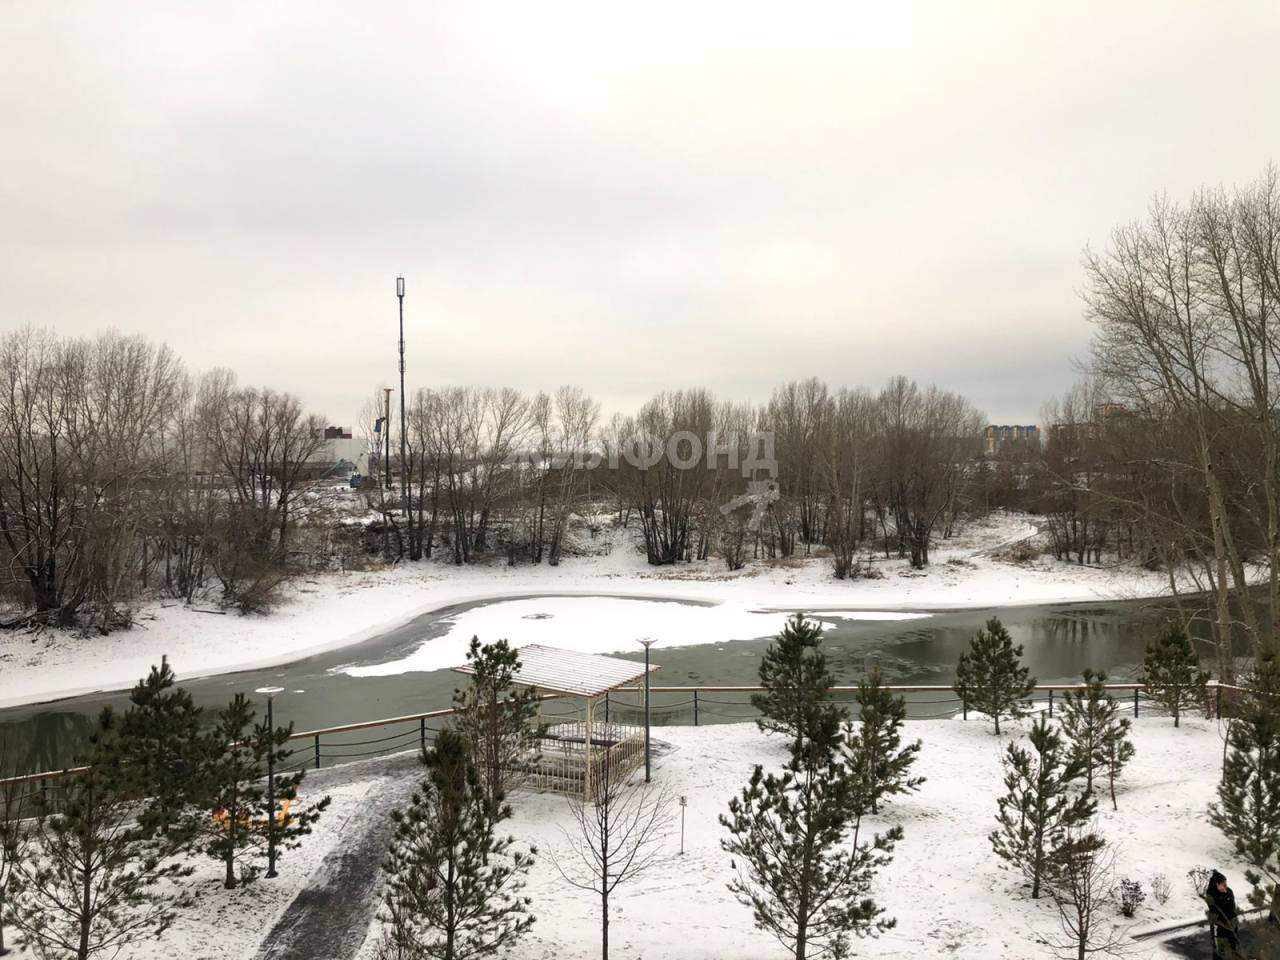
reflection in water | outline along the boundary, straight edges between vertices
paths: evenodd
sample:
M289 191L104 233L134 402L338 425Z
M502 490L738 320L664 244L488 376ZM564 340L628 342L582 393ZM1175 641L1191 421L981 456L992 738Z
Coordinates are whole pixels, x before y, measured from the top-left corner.
M1136 602L943 612L924 620L893 622L855 621L828 614L815 614L832 625L824 634L824 648L838 685L854 684L871 664L879 664L890 683L906 685L948 685L953 681L956 663L974 635L994 613L1000 615L1034 676L1042 683L1075 681L1085 667L1105 670L1117 682L1139 675L1145 642L1159 626L1159 620ZM282 686L287 691L276 698L276 719L306 730L448 707L460 675L446 670L355 678L338 669L347 664L379 663L402 658L447 632L460 608L435 612L363 644L281 666L182 682L197 704L211 712L224 705L238 690L250 695L261 686ZM86 743L92 718L107 703L123 710L128 694L121 692L0 711L0 735L8 735L20 746L11 751L21 764L47 770L70 764ZM770 641L769 637L735 642L654 649L653 659L662 666L655 683L668 686L755 685L760 658ZM506 635L520 637L520 620L516 619ZM642 661L641 651L618 654Z
M0 776L57 769L64 765L70 765L87 747L92 725L90 716L84 713L42 711L25 720L0 722Z

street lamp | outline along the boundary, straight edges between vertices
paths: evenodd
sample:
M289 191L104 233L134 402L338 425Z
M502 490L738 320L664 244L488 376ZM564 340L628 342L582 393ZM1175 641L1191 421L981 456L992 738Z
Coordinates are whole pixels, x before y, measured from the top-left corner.
M644 686L645 692L644 703L645 725L645 783L651 782L651 737L650 733L651 723L650 700L650 648L656 641L652 639L641 639L637 641L645 647L645 667Z
M406 411L405 388L405 350L403 308L403 303L405 292L405 281L402 275L396 278L396 292L399 303L399 322L400 326L399 349L400 397L401 428L400 435L401 470L401 484L402 502L407 524L409 513L407 495L406 446Z
M256 689L255 693L267 695L268 791L268 817L267 828L268 850L268 867L265 878L273 878L277 876L276 867L276 819L274 769L275 761L275 752L273 712L273 699L276 694L283 692L284 688L271 686Z

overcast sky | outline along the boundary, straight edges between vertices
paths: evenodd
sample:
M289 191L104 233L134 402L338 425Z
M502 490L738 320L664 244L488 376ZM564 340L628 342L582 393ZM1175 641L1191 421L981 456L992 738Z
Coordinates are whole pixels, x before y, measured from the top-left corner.
M396 377L396 273L406 275L409 385L509 384L531 391L575 382L613 409L630 407L658 390L705 384L727 399L764 400L776 383L815 374L833 384L879 384L898 372L964 392L996 422L1035 422L1042 400L1066 387L1090 334L1079 303L1081 249L1142 210L1157 189L1182 197L1203 184L1243 182L1280 154L1280 6L1274 3L1105 2L1060 4L898 3L514 3L17 3L0 1L0 326L45 325L76 335L112 327L168 341L194 369L231 366L243 380L293 390L333 422L351 425L365 396Z

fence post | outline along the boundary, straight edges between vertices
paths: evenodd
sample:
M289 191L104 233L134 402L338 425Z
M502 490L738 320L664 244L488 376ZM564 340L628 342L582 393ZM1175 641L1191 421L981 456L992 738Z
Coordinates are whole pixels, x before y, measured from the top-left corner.
M610 701L609 692L606 690L605 697L605 701L604 705L605 709L605 725L609 724L610 720Z
M1054 692L1052 688L1049 691L1048 708L1048 714L1051 719L1053 717L1054 701Z
M1139 713L1139 687L1134 687L1134 717L1138 719Z
M698 692L696 688L693 692L693 718L695 727L699 726L699 707Z
M420 746L421 750L425 751L426 739L426 724L425 717L420 717Z
M321 750L320 735L316 734L314 738L314 759L315 769L319 770L321 767Z

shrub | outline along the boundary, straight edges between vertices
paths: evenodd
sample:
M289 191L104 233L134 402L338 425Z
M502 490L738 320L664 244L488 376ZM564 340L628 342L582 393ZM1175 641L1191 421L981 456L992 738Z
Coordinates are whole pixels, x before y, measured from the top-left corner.
M1204 867L1195 867L1187 872L1188 879L1192 886L1194 895L1197 901L1202 898L1208 886L1209 879L1212 873L1211 869Z
M1172 892L1172 888L1171 883L1167 876L1161 873L1153 876L1150 882L1150 888L1153 896L1157 903L1162 906L1168 902Z
M1127 878L1122 878L1119 882L1117 890L1117 896L1119 900L1121 914L1127 918L1133 918L1137 910L1145 900L1146 896L1140 881Z

